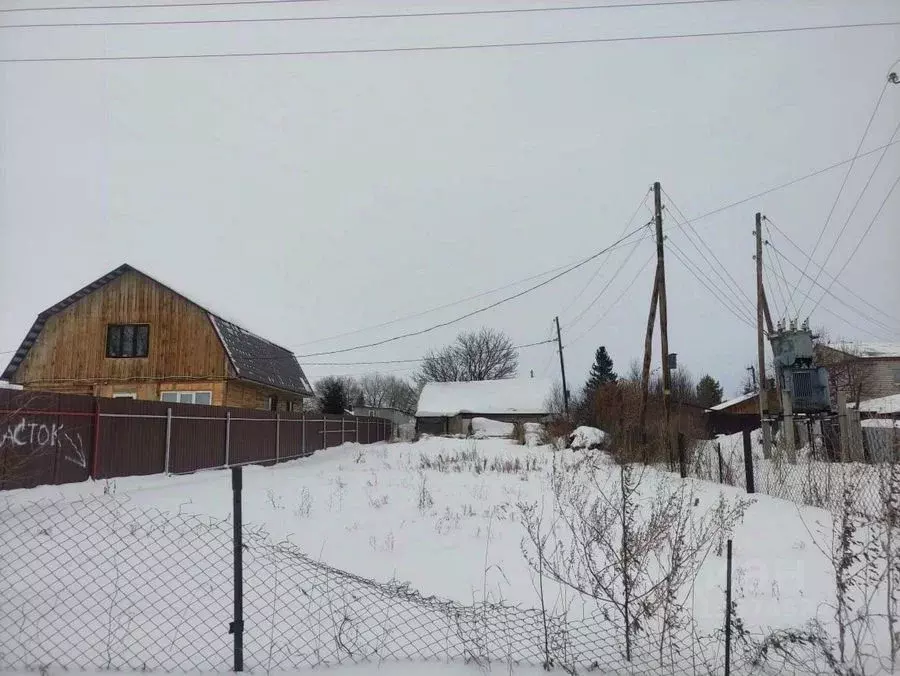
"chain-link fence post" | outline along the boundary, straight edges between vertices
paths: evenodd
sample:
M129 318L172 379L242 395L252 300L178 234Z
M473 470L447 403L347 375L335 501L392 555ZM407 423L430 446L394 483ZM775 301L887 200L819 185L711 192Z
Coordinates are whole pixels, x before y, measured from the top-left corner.
M726 598L725 621L725 676L730 676L731 642L731 627L732 597L732 539L727 539L727 551L726 555L727 559L726 568Z
M725 483L724 475L723 460L721 449L721 443L716 442L716 449L718 465L718 475L720 485Z
M224 460L224 467L228 467L230 463L230 439L231 417L231 412L227 410L225 422L226 423L225 432L225 437Z
M233 467L232 472L233 512L233 550L234 572L234 597L233 620L230 624L228 632L234 635L233 658L233 671L238 672L243 671L243 580L242 557L242 513L241 509L242 467Z
M683 433L679 432L677 436L677 446L679 469L681 478L687 478L687 467L685 443L685 437Z
M754 479L754 475L750 429L742 431L745 472L745 484L747 493L755 493Z

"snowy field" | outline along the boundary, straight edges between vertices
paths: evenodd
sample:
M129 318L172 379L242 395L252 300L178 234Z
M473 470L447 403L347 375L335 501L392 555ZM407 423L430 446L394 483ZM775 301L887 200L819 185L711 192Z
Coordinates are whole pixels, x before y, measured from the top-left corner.
M419 442L360 446L349 444L274 467L249 467L244 470L243 512L245 524L264 530L275 541L287 541L311 559L371 580L405 582L416 592L470 606L484 601L540 608L537 577L522 555L527 535L522 522L522 506L533 504L552 512L554 474L568 473L583 455L542 446L519 446L506 439L461 439L429 438ZM745 625L753 632L799 626L814 618L829 620L825 604L833 603L833 572L829 560L814 541L832 538L830 513L761 495L748 506L742 520L734 528L734 597ZM4 516L22 514L37 500L77 507L85 497L122 506L227 520L232 512L230 472L208 471L180 477L150 476L12 491L0 497ZM704 561L691 592L691 610L699 632L710 634L723 627L725 560L715 551ZM747 499L742 490L690 479L695 510L699 517L713 509L721 497ZM229 552L226 542L220 556L225 576L209 586L225 597L215 603L218 626L226 620L230 601ZM549 609L590 615L595 609L566 605L564 588L545 581L544 600ZM664 472L646 469L641 488L650 500L659 485L679 480ZM199 664L199 671L227 670L228 634L221 639L224 664ZM598 473L618 477L618 467L609 461L599 463ZM22 537L14 529L6 528L1 538ZM265 590L275 602L283 592L274 588ZM0 554L10 555L8 542L0 541ZM80 664L76 659L68 666L85 668L97 663ZM83 537L84 524L71 537ZM276 659L266 669L278 671Z

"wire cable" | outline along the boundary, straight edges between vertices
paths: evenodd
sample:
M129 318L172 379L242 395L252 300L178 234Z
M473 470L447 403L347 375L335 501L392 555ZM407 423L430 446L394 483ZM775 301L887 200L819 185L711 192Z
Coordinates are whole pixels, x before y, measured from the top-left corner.
M111 56L51 57L13 57L0 59L0 63L112 62L143 61L188 60L299 56L326 56L360 54L413 53L503 49L648 41L658 41L793 33L848 29L898 26L900 21L861 22L860 23L735 30L689 33L619 36L615 37L526 41L495 43L478 43L447 45L423 45L404 47L386 47L248 52L219 52Z
M608 289L616 278L621 272L633 256L640 244L648 238L644 237L637 240L632 248L603 287L587 306L571 321L564 326L569 330L578 323L585 315L599 300Z
M822 270L825 268L830 260L839 242L843 236L850 222L868 189L887 152L888 148L885 148L878 158L864 185L846 218L837 236L833 240L830 248L815 277L817 281ZM900 121L899 120L889 140L892 142L900 131ZM802 313L803 307L802 303L798 311ZM815 246L811 255L815 256Z
M597 268L593 274L579 292L566 306L560 313L561 316L565 315L577 302L603 269L605 264L609 258L607 254L598 264ZM626 232L634 221L641 209L646 204L650 191L648 190L629 220L618 235L620 236Z
M853 297L873 310L880 313L884 317L900 326L900 319L890 314L880 307L872 303L868 300L848 287L844 283L837 281L837 285ZM781 234L784 238L792 247L815 265L820 265L812 260L807 252L800 247L795 241L768 216L764 216L764 219ZM833 276L826 272L825 275L828 280L834 280ZM794 317L799 318L799 311ZM773 249L778 248L773 245ZM800 270L799 265L796 270Z
M845 306L864 319L876 326L889 332L896 332L898 328L892 327L877 319L867 314L852 304L846 301L832 292L820 282L815 281L806 293L809 295L813 293L813 288L818 287L822 289L836 301ZM802 277L812 280L811 274L802 272L800 267L775 246L768 242L769 247L776 255L776 260L782 259L801 274Z
M776 280L780 290L782 279L783 281L784 291L782 297L784 301L784 306L785 318L788 319L788 313L797 320L799 317L799 310L794 303L792 307L793 299L793 295L791 291L791 286L787 281L787 277L783 269L780 258L776 257L775 261L781 273L781 280L776 275ZM767 235L766 244L771 245L772 238L770 225L771 221L764 216L763 220L765 224Z
M404 13L372 15L354 15L330 17L314 17L319 18L353 19L358 18L391 18L402 17L479 15L484 14L507 14L600 9L611 9L690 5L714 4L740 1L738 0L673 0L667 1L634 2L617 4L597 4L574 6L451 11ZM153 3L86 6L57 6L30 8L8 8L0 9L0 13L54 11L103 10L158 8L248 6L256 6L302 4L313 2L321 2L325 0L222 0L216 1L202 0L197 2Z
M423 357L413 359L403 359L385 360L363 361L339 362L320 362L304 361L303 366L349 366L372 365L414 363L425 361ZM514 345L512 349L523 349L555 342L555 339L546 339L540 341L519 345ZM260 357L256 359L274 359L287 358L287 356L274 358L266 357ZM297 355L291 355L292 358Z
M623 289L617 297L589 327L576 338L569 342L568 345L573 345L592 332L593 330L602 320L621 300L624 296L633 286L641 274L656 257L655 251L651 255L637 271L635 275Z
M810 312L813 312L819 305L852 260L871 230L878 218L885 205L900 181L900 175L898 175L885 196L871 220L867 228L857 242L855 246L822 295L813 307Z
M421 329L365 344L336 350L323 351L297 356L305 358L343 353L374 347L411 337L422 335L456 323L494 308L523 296L545 286L596 259L608 251L621 245L641 228L637 228L609 246L594 253L584 259L547 279L524 290L449 320Z
M177 20L137 21L107 21L91 22L83 21L44 23L27 23L0 25L0 29L13 28L25 29L36 28L66 28L77 27L185 25L264 23L402 19L417 18L442 18L449 17L583 11L690 5L701 5L737 2L742 0L676 0L672 2L636 2L620 4L595 4L545 7L439 11L433 12L407 12L308 16ZM164 8L190 6L226 6L238 4L262 5L266 2L241 3L235 2L205 3L196 4L190 3L100 6L82 9ZM47 11L54 8L25 9L0 10L0 12L33 11ZM56 11L76 9L70 6ZM281 0L276 4L283 4L288 0ZM312 0L297 0L306 3Z
M845 173L838 191L832 204L827 217L817 237L810 255L811 258L814 258L819 246L826 231L855 164L855 160L850 164ZM889 85L889 78L885 80L856 149L855 156L859 153L863 145ZM804 273L808 268L808 264L804 266ZM800 310L802 313L802 304Z

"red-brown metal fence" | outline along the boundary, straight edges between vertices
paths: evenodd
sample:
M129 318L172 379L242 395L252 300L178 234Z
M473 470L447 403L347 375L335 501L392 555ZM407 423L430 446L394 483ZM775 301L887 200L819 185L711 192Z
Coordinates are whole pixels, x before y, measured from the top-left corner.
M304 414L125 399L109 399L86 396L0 389L0 490L83 481L91 477L95 479L161 473L180 473L245 464L271 464L301 457L346 442L373 443L388 440L392 433L392 422L379 418L360 418L318 414Z

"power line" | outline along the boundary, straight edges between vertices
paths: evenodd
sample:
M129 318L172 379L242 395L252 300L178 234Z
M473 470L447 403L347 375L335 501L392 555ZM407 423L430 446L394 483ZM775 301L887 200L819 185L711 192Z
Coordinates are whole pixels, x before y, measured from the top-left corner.
M141 21L123 21L28 23L0 25L0 29L11 28L25 29L38 28L47 28L149 26L266 23L314 22L323 21L400 19L419 18L434 18L468 16L521 14L532 13L590 11L597 10L690 5L700 5L736 2L741 0L677 0L672 2L637 2L621 4L590 4L586 5L451 11L329 15L290 17L270 17L206 19ZM81 9L110 9L162 7L196 6L189 3L169 5L121 5ZM16 9L0 11L37 11ZM223 5L244 3L213 3ZM265 4L259 2L247 4ZM206 2L201 6L209 6Z
M759 192L750 196L725 205L686 220L689 223L693 223L732 208L752 201L766 195L791 186L795 184L815 177L849 163L853 162L857 159L868 156L886 148L900 143L900 139L889 143L855 155L849 158L812 172L805 175Z
M564 315L574 306L594 280L604 268L605 263L610 258L607 254L598 264L596 270L579 292L566 306L560 313L560 317ZM629 220L620 232L620 236L626 232L631 225L643 206L646 204L650 191L648 190Z
M585 315L600 299L633 256L641 242L646 240L647 236L637 240L632 248L606 283L587 306L571 321L564 326L568 329L571 328L577 324Z
M635 275L623 289L617 297L601 314L594 323L576 338L569 342L568 345L572 345L591 333L591 332L609 312L613 308L618 304L627 292L635 283L641 274L656 257L655 250L641 267L637 271Z
M856 299L888 319L900 325L900 319L895 317L857 293L841 282L837 281L837 285ZM781 234L790 245L807 259L824 272L824 268L811 259L808 253L801 248L796 242L768 216L764 216L764 219ZM825 271L826 276L830 281L835 278ZM799 312L795 315L799 318ZM799 271L799 266L796 267Z
M857 322L854 322L828 308L823 306L822 310L850 326L876 339L882 339L883 337L869 330L862 326ZM778 273L772 268L770 266L770 270L776 277ZM835 297L835 299L843 303L841 299ZM797 266L798 271L801 269ZM853 309L852 306L847 306Z
M886 147L879 156L853 206L847 216L837 236L833 240L830 248L815 278L818 280L821 270L825 268L833 255L838 243L843 236L851 220L860 204L870 185L887 152ZM900 123L899 121L889 140L893 141L900 129ZM802 303L799 310L802 314L803 305ZM811 255L815 256L815 246Z
M370 15L346 15L331 17L314 17L314 19L325 18L349 19L362 18L385 18L433 16L446 16L523 13L602 9L612 9L707 4L734 2L739 0L673 0L668 2L660 1L621 3L622 4L597 4L574 6L477 10L405 13ZM89 6L58 6L30 8L8 8L0 9L0 13L53 11L100 10L188 7L251 6L302 4L310 2L321 2L325 0L221 0L217 2L211 1L166 3L128 4Z
M874 225L877 219L894 190L900 181L900 175L898 175L885 196L871 220L867 228L857 242L856 245L849 255L828 286L811 310L812 313L817 308L831 288L852 260Z
M780 258L776 257L775 261L781 273L781 278L783 281L784 290L782 293L784 304L785 317L791 311L792 297L793 295L790 290L791 286L788 282ZM772 234L771 236L770 220L763 216L763 221L765 221L766 229L768 236L766 241L771 247ZM799 311L794 303L792 317L799 318ZM776 280L780 291L782 285L776 275Z
M695 248L709 267L711 271L715 273L723 288L728 290L731 294L730 298L736 307L748 312L748 315L753 316L753 304L742 287L734 278L730 272L695 229L691 223L686 220L683 213L674 202L669 194L664 192L668 201L675 209L682 218L682 223L678 224L678 216L674 212L672 215L676 225L681 227L687 239ZM711 262L690 235L691 231L709 252L718 267ZM747 305L742 301L738 292L743 295ZM732 281L730 286L728 280ZM746 310L749 305L750 310ZM724 275L720 271L724 271Z
M353 366L410 363L419 363L426 360L423 358L416 358L414 359L404 359L386 360L364 361L340 362L316 362L304 361L302 366ZM512 349L523 349L555 342L553 338L520 345L514 345ZM289 357L285 356L283 357L260 357L255 359L280 359ZM297 355L291 355L292 358Z
M879 327L893 333L896 329L875 318L872 317L835 294L819 282L814 280L809 273L801 271L801 268L770 242L768 245L776 255L776 260L782 259L801 274L802 277L813 281L803 300L813 293L813 288L818 287L822 289L835 300L847 307L862 318ZM782 272L782 278L786 280Z
M810 259L814 258L820 244L825 233L851 173L855 163L855 159L848 167L838 191L832 204L825 222L820 230L813 248L810 255ZM880 92L856 149L855 155L859 153L871 127L889 84L890 80L886 79ZM808 263L803 268L804 273L808 268ZM802 312L802 303L800 309Z
M388 338L361 345L335 350L317 352L304 355L296 355L300 357L312 357L343 353L378 346L399 340L424 334L453 324L476 315L523 296L534 291L579 268L616 247L620 246L636 232L641 229L638 228L607 247L591 255L579 262L543 281L517 293L499 300L495 302L446 321L418 330L409 332Z
M863 23L789 27L672 34L640 35L615 37L512 42L445 45L425 45L405 47L365 48L254 52L231 52L113 56L55 57L21 57L0 59L0 63L92 62L174 60L196 60L238 58L368 54L460 51L612 43L643 41L656 41L719 37L728 37L830 30L898 26L900 21L884 21Z
M733 301L727 300L722 294L715 290L715 283L703 274L703 272L692 263L689 258L674 242L670 242L670 248L673 254L685 267L701 284L705 288L715 297L720 301L724 307L740 321L754 329L756 328L755 323L745 315L743 315L741 308L736 309L732 304Z

